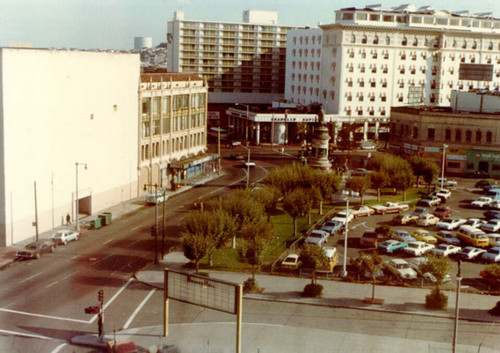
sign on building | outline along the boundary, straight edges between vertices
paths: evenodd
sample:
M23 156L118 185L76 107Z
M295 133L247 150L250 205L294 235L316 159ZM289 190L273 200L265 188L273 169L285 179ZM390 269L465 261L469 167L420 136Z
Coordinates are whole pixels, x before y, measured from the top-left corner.
M207 111L207 119L210 120L219 120L220 118L220 112L218 111Z
M465 80L488 81L493 81L493 65L487 64L469 64L461 63L459 69L459 80Z

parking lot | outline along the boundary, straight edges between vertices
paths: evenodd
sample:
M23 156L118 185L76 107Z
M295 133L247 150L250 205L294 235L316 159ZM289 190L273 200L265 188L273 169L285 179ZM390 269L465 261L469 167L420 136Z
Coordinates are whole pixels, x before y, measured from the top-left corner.
M368 230L373 230L377 227L385 224L390 226L393 230L398 229L406 230L410 234L414 233L417 229L424 229L429 231L433 235L439 231L435 226L430 226L426 227L418 226L414 223L410 225L394 225L391 221L398 213L384 214L386 215L378 214L369 216L357 217L348 225L348 247L347 254L348 258L355 258L360 251L367 251L366 247L360 245L359 240L363 233ZM444 204L452 210L450 217L465 218L474 218L485 219L483 215L485 210L472 208L469 203L484 194L481 190L472 188L477 180L471 179L459 179L458 187L452 189L452 194L450 199ZM483 281L479 275L480 271L484 268L485 264L475 261L463 261L461 267L462 281L462 285L465 289L469 288L473 292L482 292L490 289L485 281ZM344 231L342 230L329 239L325 246L333 246L337 247L339 255L339 260L337 268L342 267L343 262L344 244ZM395 258L402 258L408 261L413 257L399 250L392 254L381 254L384 260ZM458 270L457 260L452 259L452 268L450 273L451 281L444 286L454 287L456 275ZM410 205L410 210L403 212L410 214L415 208L415 202ZM356 202L358 198L351 198L351 201ZM431 207L428 209L432 212L436 207Z

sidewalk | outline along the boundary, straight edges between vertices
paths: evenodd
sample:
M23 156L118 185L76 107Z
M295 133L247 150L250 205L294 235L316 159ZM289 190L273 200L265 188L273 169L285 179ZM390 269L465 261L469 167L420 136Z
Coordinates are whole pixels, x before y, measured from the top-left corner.
M89 228L91 220L98 218L98 214L105 212L111 213L113 220L118 219L124 215L135 211L145 206L145 196L139 196L139 197L129 200L102 210L98 213L80 218L80 233L85 233ZM32 238L21 242L8 247L0 247L0 270L8 266L15 261L17 251L36 239ZM215 173L211 173L209 174L204 174L191 178L174 191L168 189L165 194L170 197L188 190L198 185L202 185L209 181L220 177ZM74 223L69 226L59 226L54 229L43 232L39 234L39 239L50 239L52 235L56 230L63 229L77 229Z

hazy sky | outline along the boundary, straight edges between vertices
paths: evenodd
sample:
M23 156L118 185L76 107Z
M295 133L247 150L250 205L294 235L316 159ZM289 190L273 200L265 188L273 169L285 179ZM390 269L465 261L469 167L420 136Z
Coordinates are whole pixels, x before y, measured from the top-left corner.
M334 23L334 11L346 7L354 7L361 8L369 4L380 3L387 8L410 2L390 0L382 2L371 0L363 1L353 0L182 0L0 0L0 47L4 47L11 41L32 43L34 47L52 47L61 48L65 47L87 49L97 48L104 49L133 49L133 37L138 36L152 36L154 46L165 41L167 21L172 19L174 11L183 11L187 20L200 20L234 22L242 22L242 12L249 9L260 10L272 10L278 12L278 24L287 25L304 25L315 26L319 23ZM411 3L418 7L431 4L435 9L458 10L468 10L472 13L491 11L496 18L500 16L500 0L494 0L447 0L416 0Z

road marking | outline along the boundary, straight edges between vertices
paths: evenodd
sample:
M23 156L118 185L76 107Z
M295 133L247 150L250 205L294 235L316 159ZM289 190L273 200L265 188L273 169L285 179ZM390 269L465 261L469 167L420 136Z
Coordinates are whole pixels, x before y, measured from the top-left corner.
M112 304L115 299L123 292L134 279L135 278L130 278L125 285L123 285L103 307L103 311L105 311L107 307ZM87 322L90 324L96 321L98 317L97 313L96 315L95 315Z
M101 245L105 245L109 243L115 239L110 239L108 240Z
M23 280L18 283L22 283L24 282L32 279L40 275L41 274L43 273L41 272L38 273L33 275L29 277L24 279L25 280Z
M72 257L71 256L70 260L73 260L79 257L81 255L76 255Z
M62 344L55 348L51 353L58 353L63 347L67 346L67 343L62 343Z
M10 309L2 308L0 308L0 311L5 312L22 315L29 316L44 318L47 318L57 320L74 322L79 323L83 323L88 324L89 322L85 320L74 319L55 316L54 316L24 312Z
M64 277L63 280L65 280L70 277L74 275L75 274L77 273L75 272L72 273Z
M51 283L48 285L44 287L47 288L48 288L58 283L60 281L55 281Z
M213 194L220 191L220 190L224 190L226 188L220 187L222 188L218 188L210 192L209 193L209 194Z
M137 230L141 228L141 226L138 226L131 229L131 231L133 231Z
M134 245L141 240L138 240L140 239L136 240L128 245L126 246L129 247L130 247Z
M364 226L366 229L366 222L362 222L362 223L357 224L353 226L349 227L349 229L353 229L351 230L355 229L360 226Z
M0 329L0 333L4 333L10 335L26 337L33 338L45 339L50 340L58 341L62 341L64 340L58 339L54 339L54 338L41 335L30 334L26 333L13 331L5 330Z
M128 329L128 328L131 323L135 318L139 312L142 308L155 292L156 290L157 289L152 289L144 299L135 310L126 322L123 327L123 329Z

